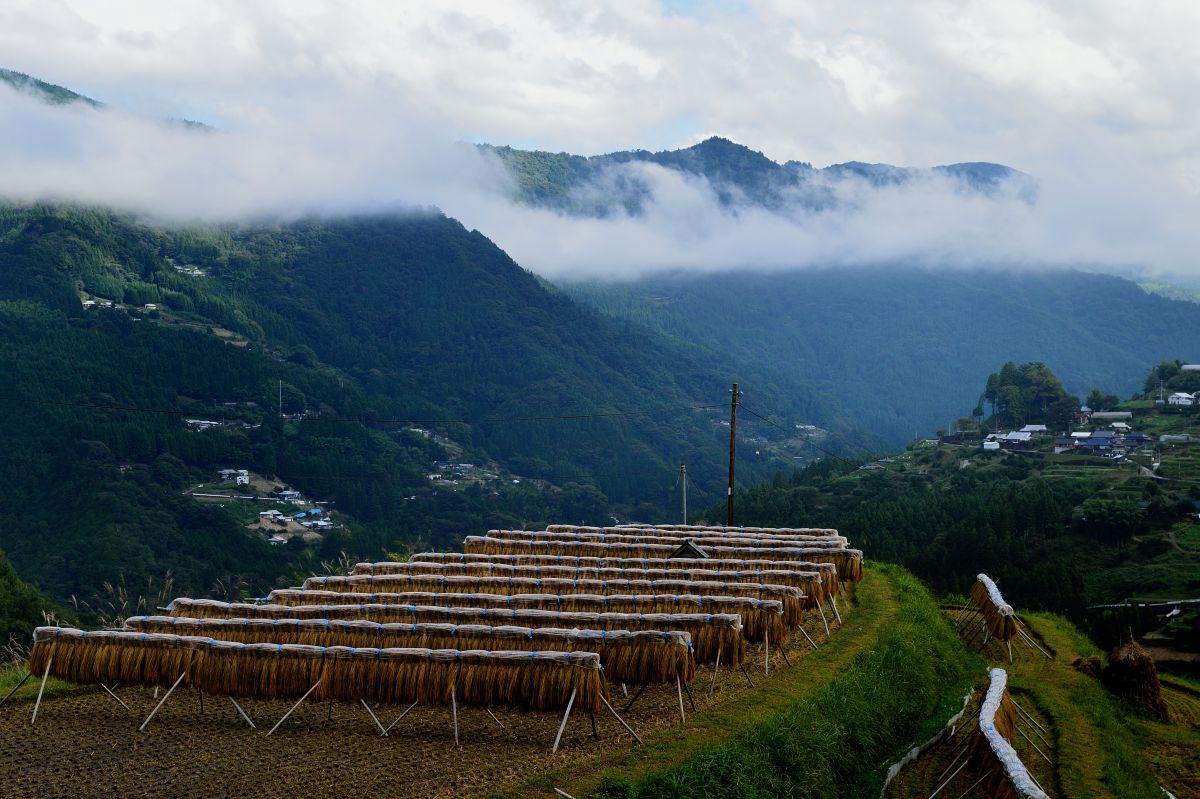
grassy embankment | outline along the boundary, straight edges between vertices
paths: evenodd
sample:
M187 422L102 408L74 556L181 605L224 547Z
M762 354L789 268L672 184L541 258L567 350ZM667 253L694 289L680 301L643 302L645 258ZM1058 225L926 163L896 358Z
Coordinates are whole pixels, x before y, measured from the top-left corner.
M857 591L858 606L831 641L796 667L782 670L748 694L693 716L686 726L664 730L648 738L646 745L562 772L544 774L498 795L505 796L551 795L554 786L576 796L632 797L689 796L703 797L862 796L878 794L887 765L915 743L928 737L961 705L962 698L982 668L982 662L960 645L951 627L942 620L936 603L921 583L900 567L871 563Z

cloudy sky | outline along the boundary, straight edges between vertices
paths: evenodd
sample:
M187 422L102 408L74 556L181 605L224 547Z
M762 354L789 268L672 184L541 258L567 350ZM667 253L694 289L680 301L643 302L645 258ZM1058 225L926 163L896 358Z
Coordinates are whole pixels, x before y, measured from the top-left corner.
M0 92L0 131L9 142L0 156L0 194L76 197L201 217L432 203L478 227L532 268L551 274L580 270L602 274L699 262L706 266L905 257L921 252L1035 263L1091 262L1190 275L1200 240L1194 226L1200 203L1200 3L1137 4L1118 0L959 2L813 0L726 2L265 2L89 2L8 0L0 6L0 64L91 95L119 109L98 123L92 111L39 108L11 92ZM777 160L798 159L822 165L855 159L921 166L975 160L1003 162L1036 176L1042 188L1038 208L980 207L936 190L919 198L891 195L862 204L860 217L799 226L778 219L722 216L701 187L665 184L647 219L583 223L495 203L479 186L498 179L493 166L462 155L455 141L483 141L581 153L684 147L716 133L746 144ZM159 117L188 117L226 130L219 142L195 142L154 122ZM710 239L696 247L692 217L705 220Z

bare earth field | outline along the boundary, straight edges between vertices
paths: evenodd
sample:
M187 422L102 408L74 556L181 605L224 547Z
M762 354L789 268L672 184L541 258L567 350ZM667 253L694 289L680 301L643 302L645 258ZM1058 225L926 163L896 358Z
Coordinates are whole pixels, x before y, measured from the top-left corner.
M265 733L290 707L284 702L243 702L243 706L260 729L250 730L226 698L205 696L203 716L197 691L177 690L142 734L136 730L155 703L150 689L117 689L129 712L98 688L76 688L44 698L35 726L30 724L37 680L32 680L0 709L0 797L306 797L372 796L385 797L459 797L494 792L544 772L571 770L571 766L629 750L633 740L607 712L596 715L597 741L587 714L572 713L558 755L548 751L562 716L494 711L503 729L481 709L459 709L461 749L455 749L450 709L418 706L384 739L362 705L335 704L331 713L325 704L303 704L272 737ZM677 694L673 686L651 686L623 716L641 736L679 724ZM700 713L735 701L752 691L741 672L721 666L711 698L712 668L702 668L691 688ZM804 668L801 660L822 655L796 633L785 649L794 666L788 667L773 647L770 682L785 670ZM763 685L763 649L757 646L748 653L747 667L756 685ZM826 638L815 612L803 625L819 644ZM386 706L375 710L386 728L404 709ZM612 703L620 713L626 701L619 686L612 688ZM852 601L839 602L844 618L852 612ZM693 711L683 696L690 723Z

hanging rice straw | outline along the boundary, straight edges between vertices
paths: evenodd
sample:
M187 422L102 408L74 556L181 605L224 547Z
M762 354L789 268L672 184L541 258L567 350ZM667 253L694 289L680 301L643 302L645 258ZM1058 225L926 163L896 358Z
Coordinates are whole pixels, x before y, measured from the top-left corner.
M644 534L634 530L611 533L558 533L546 531L490 530L486 536L505 540L554 541L587 541L640 544L646 543L679 546L687 540L702 548L712 545L721 545L751 547L813 547L838 549L848 547L848 540L840 536L816 536L734 537L718 534L705 535L701 534L684 536L668 533L664 535Z
M438 563L412 561L403 563L355 564L353 576L376 576L400 574L451 575L471 575L497 577L559 578L577 580L680 580L700 582L769 584L795 587L803 593L802 606L807 609L812 608L825 594L820 572L796 570L729 571L700 569L637 568L528 565L489 562L463 563Z
M743 572L750 574L765 571L817 572L821 575L821 599L839 592L839 583L836 564L826 562L708 558L636 558L530 554L501 554L495 555L434 552L425 552L411 555L407 564L427 563L460 564L490 563L509 565L551 566L584 569L608 568L658 570L683 573L692 570L714 570ZM391 568L400 564L393 562L356 564L352 574L388 573ZM751 580L751 582L772 582L768 580Z
M827 528L772 528L747 526L695 525L628 523L608 527L596 527L556 524L547 526L547 531L571 533L576 532L603 533L633 530L653 531L657 533L675 532L691 534L696 533L708 533L738 536L746 535L767 537L776 536L839 536L837 529Z
M427 622L451 624L514 625L530 628L572 628L596 630L629 630L680 631L688 633L692 641L696 662L706 665L714 663L720 650L722 662L742 663L744 644L741 617L734 613L652 613L588 612L498 607L486 608L464 608L411 604L376 604L291 606L225 602L217 600L179 598L171 603L170 611L173 617L317 620L364 619L382 623L414 623Z
M679 547L671 545L576 541L515 541L468 535L464 541L464 551L471 554L504 555L535 554L599 557L641 557L667 560ZM705 546L705 552L714 558L721 558L804 561L833 563L838 567L839 580L857 582L862 580L862 550L800 547L757 548L753 547Z
M970 595L972 600L980 609L984 622L991 637L1004 642L1010 641L1017 636L1016 619L1012 607L1005 603L995 583L986 575L981 573L972 587Z
M678 580L577 580L566 578L500 577L467 575L400 574L333 576L308 578L304 584L304 590L325 590L343 593L394 593L414 590L447 593L486 593L511 595L543 593L563 595L576 593L606 596L644 594L681 594L707 596L743 596L781 601L784 611L784 624L793 629L801 623L805 606L803 593L799 588L784 585Z
M246 643L267 643L364 648L419 648L432 649L595 652L600 655L606 678L611 682L637 684L674 682L677 675L686 683L694 680L695 670L690 634L680 631L611 631L436 623L382 623L366 620L293 619L223 619L162 616L136 616L125 620L126 631L193 636Z
M743 634L748 641L759 643L769 638L771 643L780 644L786 640L788 626L784 623L782 602L775 600L764 600L746 597L685 595L586 595L521 594L515 595L441 593L418 592L365 594L295 589L279 589L270 593L268 601L274 604L291 605L318 604L408 604L441 605L448 607L488 607L533 608L593 612L657 613L701 612L722 613L739 613L743 622Z
M454 649L321 647L295 644L250 644L196 637L117 631L88 633L70 628L43 627L36 629L30 663L50 670L51 675L77 684L121 683L154 686L168 684L184 674L187 683L209 694L260 699L295 699L312 694L313 700L371 701L394 704L418 701L424 704L449 704L452 690L459 704L477 707L505 706L525 711L563 710L573 694L576 706L593 713L603 709L607 693L596 652L458 650ZM188 653L183 663L177 653Z
M989 685L980 710L978 727L974 730L968 745L969 761L975 774L991 774L982 780L982 791L986 796L1002 799L1048 799L1047 795L1037 783L1021 760L1011 743L1019 717L1017 709L1007 692L1007 675L1003 669L994 668L989 671Z

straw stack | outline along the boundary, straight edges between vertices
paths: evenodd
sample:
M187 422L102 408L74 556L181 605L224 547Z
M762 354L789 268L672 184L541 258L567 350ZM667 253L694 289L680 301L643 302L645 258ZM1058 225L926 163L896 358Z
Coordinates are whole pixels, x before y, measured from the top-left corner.
M643 533L637 530L626 529L618 532L606 533L559 533L547 531L492 530L487 533L488 537L506 540L545 541L590 541L620 543L672 545L677 548L687 540L702 548L712 545L724 545L748 547L799 547L842 548L848 546L848 540L840 536L736 536L717 534L682 535L668 532L661 535L653 533Z
M696 662L706 665L714 664L720 651L720 662L737 665L742 662L744 651L741 616L733 613L687 613L683 614L607 612L603 613L498 607L488 608L457 608L428 605L401 604L316 605L296 606L222 602L217 600L180 598L173 601L169 609L173 617L220 619L254 619L285 621L369 620L380 623L424 623L499 625L517 625L533 629L567 627L595 631L650 630L662 632L681 631L690 635Z
M970 594L972 600L979 608L989 634L994 638L1004 642L1011 641L1017 634L1017 627L1014 612L1011 606L1005 603L995 583L986 574L977 574L977 581L972 587Z
M835 564L826 562L711 558L635 558L532 554L504 554L496 555L461 553L425 552L412 555L407 563L471 564L490 563L511 565L550 566L585 569L618 568L677 571L698 570L724 570L751 573L766 571L818 572L821 576L822 597L838 593L840 585ZM391 562L377 563L359 563L354 568L353 574L391 573L390 569L398 564Z
M322 604L417 604L462 607L532 608L592 612L655 613L738 613L742 618L743 634L748 641L759 643L766 641L776 645L786 640L788 627L784 622L782 602L775 600L764 600L746 597L686 595L589 595L519 594L509 595L412 592L400 593L350 593L296 589L279 589L269 594L268 601L274 604L291 605Z
M575 580L567 578L499 577L468 575L402 574L371 575L314 577L306 580L302 589L334 591L340 593L395 593L413 590L449 593L487 593L511 595L541 593L564 595L578 593L606 596L642 594L681 594L707 596L740 596L777 600L783 604L784 622L791 629L801 624L805 605L803 591L792 586L755 583L737 583L718 581L660 580Z
M471 554L508 555L532 554L576 556L668 559L679 547L671 545L578 541L516 541L469 535L464 541L464 551ZM809 547L762 547L704 546L705 551L713 558L780 560L826 562L836 564L840 580L857 582L862 580L862 550Z
M614 682L637 684L673 682L678 675L684 682L691 682L696 674L690 635L680 631L610 631L436 623L381 623L365 620L292 619L221 619L162 616L137 616L127 619L123 628L129 631L203 637L227 641L382 649L397 647L431 649L594 652L600 655L606 678Z
M471 563L435 563L418 561L402 563L393 562L356 564L352 572L353 576L372 576L413 574L436 575L469 575L499 577L535 577L580 580L681 580L699 582L773 584L793 587L801 590L803 607L810 608L825 595L820 571L784 570L740 571L736 570L602 567L524 565L483 561Z
M778 535L835 536L840 534L834 528L770 528L746 526L696 525L668 524L627 523L606 527L596 527L556 524L547 526L547 531L564 533L583 532L616 532L626 530L656 531L658 533L672 532L687 533L710 533L739 536L748 534L752 535L773 536Z
M989 671L989 684L980 712L978 726L973 732L968 744L971 767L975 774L987 775L980 784L981 794L1002 799L1049 799L1029 772L1010 743L1019 716L1017 709L1008 694L1006 686L1007 676L1003 669L994 668Z
M593 712L600 710L607 695L598 655L591 652L467 651L446 649L321 647L292 644L249 644L196 637L116 631L89 633L69 628L39 627L35 632L30 668L78 684L116 683L155 686L172 685L182 674L186 683L209 694L260 699L294 699L309 695L315 700L372 701L395 704L417 701L427 704L449 704L452 690L459 705L482 707L506 706L529 711L562 710L574 694L576 707Z

